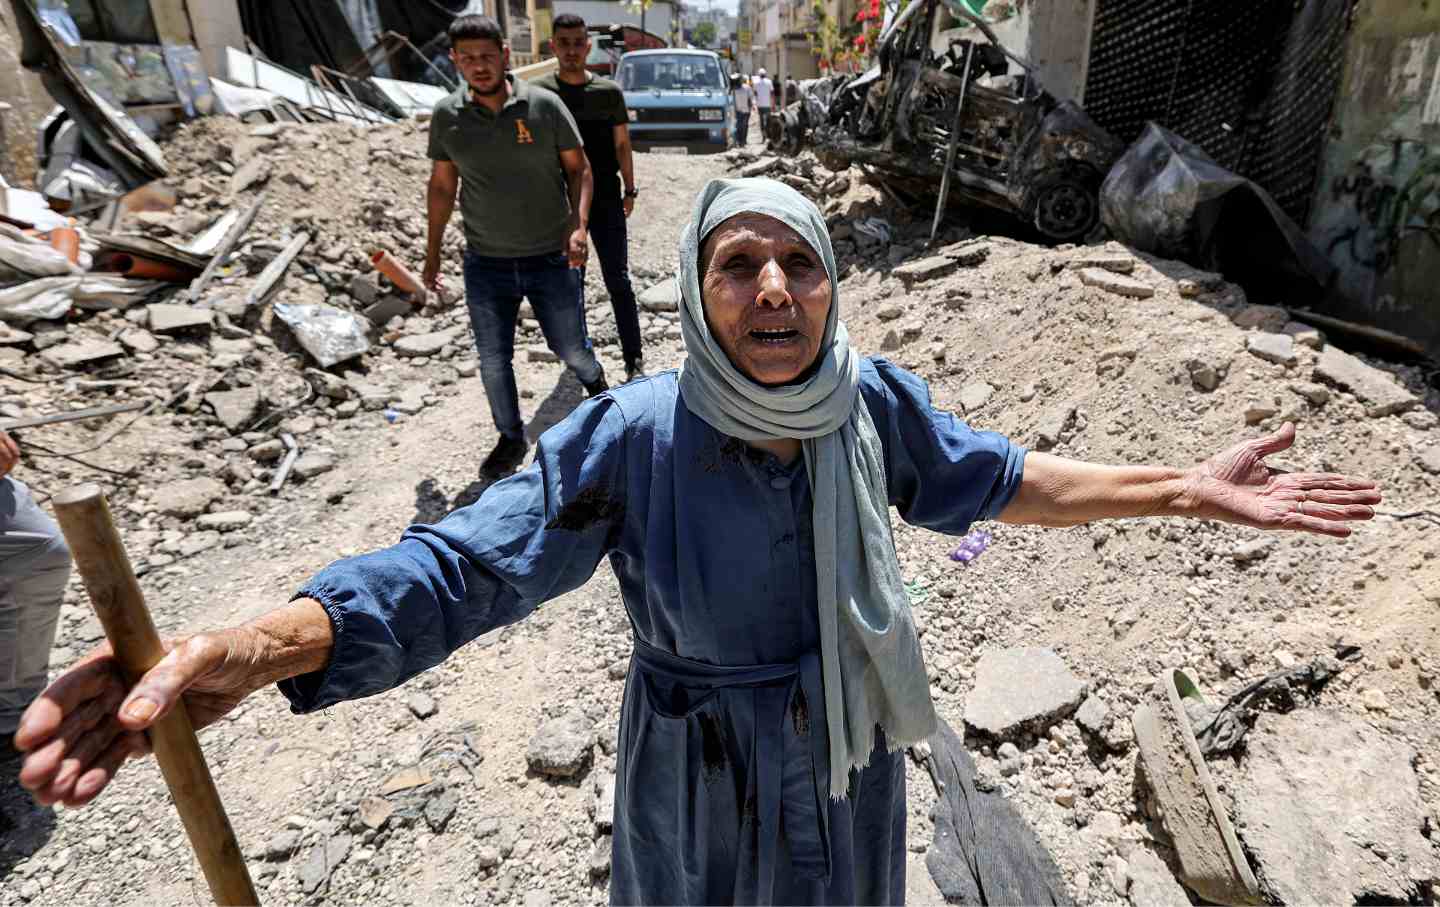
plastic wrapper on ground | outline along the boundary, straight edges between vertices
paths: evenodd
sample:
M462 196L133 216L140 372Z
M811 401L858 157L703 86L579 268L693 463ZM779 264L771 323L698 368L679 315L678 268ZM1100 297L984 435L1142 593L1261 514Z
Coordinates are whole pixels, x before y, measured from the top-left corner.
M327 305L276 303L273 307L275 314L290 327L300 345L325 369L369 351L370 342L366 333L366 321L358 316Z
M121 277L88 275L82 276L48 277L33 280L0 290L0 319L8 323L24 325L37 320L55 320L63 318L74 307L89 309L123 309L140 302L166 284L154 281L131 280Z

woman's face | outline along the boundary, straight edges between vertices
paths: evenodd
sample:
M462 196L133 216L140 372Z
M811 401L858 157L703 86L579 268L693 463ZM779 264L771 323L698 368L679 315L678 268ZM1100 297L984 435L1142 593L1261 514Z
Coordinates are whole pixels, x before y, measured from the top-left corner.
M700 258L703 307L709 329L734 366L757 384L772 386L793 382L809 368L817 358L831 303L832 286L820 257L795 230L766 214L743 213L727 219L707 237Z

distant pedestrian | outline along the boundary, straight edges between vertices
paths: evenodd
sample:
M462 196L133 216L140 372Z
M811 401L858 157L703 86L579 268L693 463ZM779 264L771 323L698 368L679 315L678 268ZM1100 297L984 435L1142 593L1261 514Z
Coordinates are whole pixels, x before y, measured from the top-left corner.
M631 215L638 193L634 176L632 149L628 129L628 115L623 91L616 82L596 76L585 68L592 44L583 18L569 13L556 16L552 28L558 69L534 83L559 95L577 123L593 176L594 190L590 208L589 229L614 314L628 381L643 374L642 340L636 298L628 268L628 239L626 218Z
M774 85L764 68L759 68L754 84L755 104L759 111L762 134L768 138L770 117L772 112Z
M754 105L754 93L748 82L748 78L743 74L736 74L732 80L736 121L735 137L737 146L744 147L748 141L748 131L751 114L751 110Z
M588 257L587 229L593 182L574 119L556 94L508 75L509 51L493 18L469 14L454 19L448 30L452 60L467 84L436 104L429 131L429 155L433 162L427 199L429 233L423 280L430 289L440 290L440 252L458 192L468 249L464 261L465 292L485 391L500 440L480 468L483 477L506 475L522 463L528 449L512 363L515 327L522 298L528 298L552 352L565 362L593 397L609 387L586 334L579 271Z

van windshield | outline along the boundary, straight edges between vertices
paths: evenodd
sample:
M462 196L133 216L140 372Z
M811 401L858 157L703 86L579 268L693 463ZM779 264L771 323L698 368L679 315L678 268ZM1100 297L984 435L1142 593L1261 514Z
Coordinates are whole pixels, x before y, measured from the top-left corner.
M620 66L619 80L623 90L629 91L648 90L723 90L724 84L719 66L713 57L691 54L647 54L642 56L625 58Z

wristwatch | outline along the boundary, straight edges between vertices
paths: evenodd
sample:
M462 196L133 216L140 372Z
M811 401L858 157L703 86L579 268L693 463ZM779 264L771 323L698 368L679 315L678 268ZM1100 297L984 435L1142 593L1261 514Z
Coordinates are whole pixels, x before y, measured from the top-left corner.
M638 188L633 188L631 189L625 190L623 194L625 198L634 198L638 196Z

